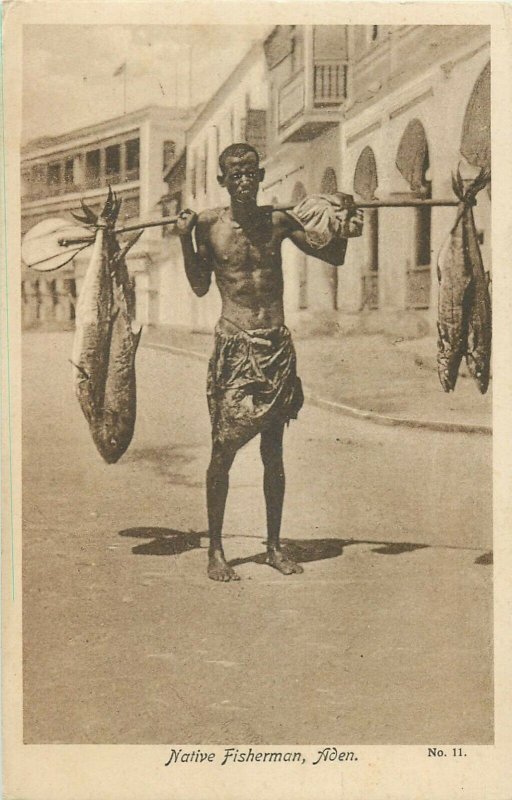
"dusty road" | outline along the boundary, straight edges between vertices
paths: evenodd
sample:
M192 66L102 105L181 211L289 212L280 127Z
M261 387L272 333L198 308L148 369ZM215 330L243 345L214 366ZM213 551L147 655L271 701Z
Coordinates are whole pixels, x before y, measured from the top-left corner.
M222 743L439 744L492 742L492 607L490 438L378 427L307 406L286 434L287 493L283 531L290 550L305 566L304 575L285 578L259 562L264 534L264 512L258 451L254 442L240 454L234 466L226 522L226 549L243 579L238 584L220 585L206 579L204 480L209 440L202 363L143 348L138 357L139 407L136 435L126 456L112 467L98 457L70 386L70 334L28 334L24 337L24 505L23 586L25 742L33 743Z

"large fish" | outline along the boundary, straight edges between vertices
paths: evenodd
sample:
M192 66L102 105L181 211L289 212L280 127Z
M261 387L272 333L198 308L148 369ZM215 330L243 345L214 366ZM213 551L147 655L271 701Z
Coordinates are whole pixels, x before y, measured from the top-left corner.
M438 302L438 373L442 387L447 392L454 390L462 359L465 355L470 372L475 378L481 392L486 392L489 378L491 331L489 294L478 243L472 209L476 194L488 183L489 173L483 170L465 191L460 172L453 180L453 189L460 201L457 211L457 217L448 242L438 262L439 297Z
M469 373L475 381L480 392L484 395L488 388L490 376L492 331L492 319L491 302L489 290L490 276L484 269L473 216L470 209L466 223L466 247L469 261L472 266L473 279L471 286L471 298L470 311L468 317L468 333L467 338L466 361Z
M72 357L75 391L99 453L107 463L115 463L127 449L133 436L136 416L136 396L135 357L142 329L134 323L135 300L124 257L143 231L138 232L121 250L113 228L121 205L111 190L99 218L82 203L85 217L73 216L96 230L91 259L87 269L76 307L76 328Z

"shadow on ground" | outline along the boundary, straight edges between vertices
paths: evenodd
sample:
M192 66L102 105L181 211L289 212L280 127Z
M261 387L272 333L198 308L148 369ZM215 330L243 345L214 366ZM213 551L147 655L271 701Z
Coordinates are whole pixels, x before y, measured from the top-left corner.
M300 540L282 539L282 545L286 555L294 561L300 563L304 563L334 558L342 555L345 547L353 545L368 544L376 544L380 545L372 551L377 553L395 555L429 547L423 544L401 543L371 542L364 540L329 538L320 539ZM245 558L234 559L229 562L232 567L247 563L265 563L266 553L262 552Z
M325 560L342 556L346 547L356 545L375 545L370 551L383 555L399 555L429 548L427 544L403 542L389 542L370 540L333 538L295 540L286 538L282 539L282 546L287 556L296 562L303 563ZM208 537L208 531L185 531L160 527L135 527L120 531L119 536L148 540L143 543L136 545L132 548L132 553L139 555L175 556L201 547L201 539ZM249 556L233 559L229 562L232 567L250 563L265 564L266 552L262 551ZM492 552L476 557L474 564L493 565Z
M119 536L130 537L149 540L132 548L132 554L141 555L175 556L191 550L201 548L201 537L206 536L208 532L183 531L161 527L136 527L120 531Z
M285 538L282 542L283 549L290 558L299 563L304 563L334 558L342 555L345 547L352 545L367 544L379 545L372 550L380 554L395 555L429 547L425 544L374 542L363 540L331 538L294 540ZM120 531L119 536L148 540L133 547L132 552L139 555L151 555L174 556L201 547L201 538L208 537L208 531L184 531L160 527L136 527ZM266 552L232 560L230 564L234 566L247 563L261 563L265 562Z

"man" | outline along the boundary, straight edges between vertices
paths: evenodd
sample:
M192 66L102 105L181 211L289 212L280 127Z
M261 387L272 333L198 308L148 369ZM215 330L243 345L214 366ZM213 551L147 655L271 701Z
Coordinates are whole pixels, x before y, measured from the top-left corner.
M301 383L296 373L296 357L289 331L284 325L281 244L287 237L305 253L338 264L343 264L347 237L361 235L363 214L356 211L350 196L338 195L345 203L338 216L341 236L321 248L313 246L303 227L292 215L257 205L257 193L264 176L256 150L246 143L229 145L220 156L218 182L230 194L230 207L203 211L198 216L189 209L181 213L176 227L181 240L187 278L197 297L207 294L214 272L222 301L222 314L215 332L215 349L209 365L207 394L212 427L212 452L207 474L207 506L210 538L208 576L217 581L239 580L238 576L226 561L221 540L230 469L237 451L257 434L261 434L260 451L264 469L264 490L267 524L267 563L285 575L303 572L302 568L283 553L280 546L280 532L285 483L282 448L284 425L297 415L303 403ZM195 246L191 235L195 228Z

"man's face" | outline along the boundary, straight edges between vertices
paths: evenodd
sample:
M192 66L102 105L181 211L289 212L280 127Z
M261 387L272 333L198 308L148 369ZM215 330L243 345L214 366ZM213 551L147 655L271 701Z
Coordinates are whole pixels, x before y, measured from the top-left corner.
M229 156L226 160L225 171L224 175L219 176L218 180L220 185L227 189L232 199L236 202L242 204L255 202L258 191L259 185L264 176L264 170L259 168L257 156L253 152L249 152L240 157L235 157Z

